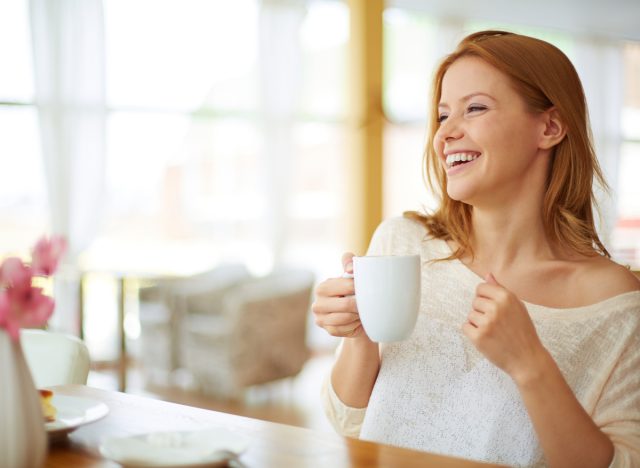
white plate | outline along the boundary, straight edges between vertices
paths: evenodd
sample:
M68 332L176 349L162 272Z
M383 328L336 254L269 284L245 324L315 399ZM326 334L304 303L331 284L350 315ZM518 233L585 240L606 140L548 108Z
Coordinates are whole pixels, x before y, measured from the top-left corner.
M189 467L222 465L227 467L227 462L234 459L247 449L248 441L241 436L220 428L214 428L195 431L172 432L157 432L133 436L106 439L100 446L100 451L102 455L126 467Z
M58 437L68 433L74 430L78 427L98 420L105 416L109 410L106 404L102 402L88 398L53 394L52 403L57 411L56 420L54 421L45 423L45 427L50 437Z

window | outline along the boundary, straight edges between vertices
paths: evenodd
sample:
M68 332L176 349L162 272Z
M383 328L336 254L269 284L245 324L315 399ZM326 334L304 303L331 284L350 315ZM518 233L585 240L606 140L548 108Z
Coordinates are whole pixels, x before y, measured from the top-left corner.
M253 251L267 248L260 240L261 190L259 158L262 139L257 121L258 91L258 4L253 0L227 2L203 0L119 1L105 0L107 67L107 205L101 237L88 254L91 259L110 257L114 263L135 269L194 271L207 267L235 249L227 244L240 240ZM168 255L158 258L157 249L163 247Z
M34 91L31 46L29 27L28 2L24 0L0 2L0 61L3 71L0 75L0 161L2 167L0 174L0 243L3 247L0 255L28 252L35 239L48 227L44 170L41 152L36 108L33 101Z
M338 272L342 249L342 218L343 160L345 156L345 75L348 34L348 9L343 1L290 2L198 0L104 0L106 45L107 113L106 207L100 233L83 257L83 262L98 269L183 274L204 270L221 261L241 261L258 275L282 264L314 269L319 278ZM93 292L106 300L90 305L94 318L87 317L87 335L105 334L105 321L95 319L102 309L113 308L95 280ZM129 337L136 337L136 323L127 319Z
M422 210L426 207L435 207L435 201L426 190L423 179L423 157L426 140L427 117L430 94L430 87L432 72L439 58L438 49L433 46L436 42L437 24L427 15L396 8L387 8L384 13L383 23L384 51L384 62L383 101L386 115L388 120L384 130L383 193L383 209L384 217L398 216L407 210Z
M107 206L102 233L86 256L89 262L105 262L145 269L195 271L225 259L245 261L255 273L267 272L276 263L298 263L318 270L319 277L337 268L342 250L341 212L342 162L346 143L344 134L346 49L348 37L348 10L344 2L333 0L285 3L244 0L233 2L205 0L135 0L127 3L105 0L107 59L107 95L108 117L107 140ZM160 257L155 253L160 245L167 254ZM283 77L290 87L282 87Z
M625 43L624 48L624 81L623 110L621 118L622 139L618 172L619 176L617 197L618 211L619 216L613 238L615 251L620 260L630 264L636 270L640 269L640 190L638 184L638 178L640 174L640 43Z

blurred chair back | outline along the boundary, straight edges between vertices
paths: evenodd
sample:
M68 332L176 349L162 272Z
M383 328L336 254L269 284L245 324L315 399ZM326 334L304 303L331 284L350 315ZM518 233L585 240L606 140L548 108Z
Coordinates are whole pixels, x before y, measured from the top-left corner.
M230 363L235 372L235 382L242 387L259 384L297 375L311 354L306 343L307 319L311 301L314 276L312 272L304 270L281 270L257 281L249 282L236 289L225 298L227 313L236 318L230 339L233 345L230 355Z
M32 374L36 387L41 388L64 384L86 384L90 365L89 353L85 344L78 338L67 334L38 330L21 329L21 342L24 353Z
M222 300L226 292L251 276L246 266L239 263L223 263L210 270L189 277L158 280L155 285L140 290L141 355L140 360L147 383L161 385L171 384L173 373L183 365L183 354L181 345L183 322L189 314L215 314L220 310Z
M227 291L217 313L197 314L188 314L185 322L183 342L185 355L184 363L203 391L217 396L228 397L238 397L238 391L249 386L261 384L297 375L310 355L306 342L306 329L314 278L313 272L304 270L281 270L264 277L247 280Z

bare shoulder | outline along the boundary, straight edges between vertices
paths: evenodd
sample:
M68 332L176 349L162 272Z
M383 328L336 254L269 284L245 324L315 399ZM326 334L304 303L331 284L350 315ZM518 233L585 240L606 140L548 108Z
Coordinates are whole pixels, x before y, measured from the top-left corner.
M582 286L585 296L590 298L590 302L596 302L604 300L626 293L636 291L640 291L640 280L627 268L603 256L599 256L580 261L576 272L576 276Z

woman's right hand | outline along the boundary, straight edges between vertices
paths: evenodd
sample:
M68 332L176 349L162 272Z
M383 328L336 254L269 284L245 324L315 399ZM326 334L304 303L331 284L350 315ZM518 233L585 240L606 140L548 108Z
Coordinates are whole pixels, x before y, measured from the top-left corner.
M312 311L315 317L316 324L327 331L331 336L354 338L368 338L361 324L355 298L354 279L342 277L328 279L318 285L315 290L316 299L312 306ZM348 252L342 255L343 272L353 274L353 253Z

